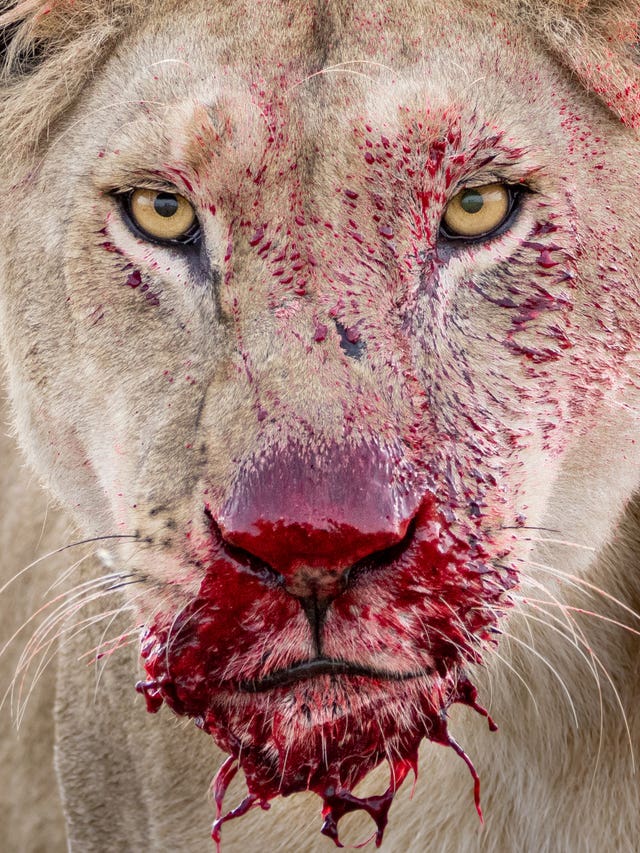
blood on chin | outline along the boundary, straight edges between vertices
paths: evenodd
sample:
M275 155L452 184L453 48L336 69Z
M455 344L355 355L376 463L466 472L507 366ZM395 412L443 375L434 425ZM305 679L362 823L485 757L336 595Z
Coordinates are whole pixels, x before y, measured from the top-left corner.
M218 550L204 556L196 566L205 568L199 590L177 610L160 608L142 638L142 657L149 680L139 686L153 712L164 702L176 713L190 717L230 755L213 784L218 810L213 837L219 842L221 824L255 806L267 807L271 799L309 790L323 798L323 832L339 843L337 823L346 812L362 809L370 814L376 825L375 841L380 844L394 794L411 769L416 771L418 747L424 738L452 747L468 764L474 776L476 803L479 809L479 783L469 760L447 731L447 711L454 702L464 703L487 715L476 701L476 690L464 676L464 662L479 662L482 646L494 642L493 630L516 575L510 570L494 566L479 549L455 540L443 542L440 528L437 537L416 538L381 586L372 572L334 601L324 623L322 656L314 643L309 624L297 599L269 580ZM391 783L378 797L360 799L352 794L359 782L384 760L390 764ZM224 791L239 766L244 772L249 794L235 810L223 815ZM301 678L278 683L273 676L295 673ZM339 671L320 671L334 663ZM258 692L249 690L250 684L262 685Z
M306 679L293 686L277 688L258 694L203 690L196 682L177 684L164 672L154 654L148 654L144 663L151 680L137 686L147 699L148 711L157 711L163 701L178 714L190 716L229 756L216 777L213 790L218 812L212 835L219 847L222 823L242 815L255 805L267 809L272 798L311 790L322 798L323 831L339 846L338 821L349 812L363 809L374 819L376 846L380 846L394 795L410 771L417 777L418 747L424 738L453 748L466 762L474 778L474 794L479 815L479 780L469 759L447 731L447 709L454 703L464 703L487 717L486 711L476 702L476 690L459 668L452 669L445 677L431 676L396 682L361 676L327 675ZM360 798L351 793L361 780L385 760L389 763L390 781L387 790L378 796ZM247 795L237 808L224 814L223 801L226 788L240 767L245 772Z

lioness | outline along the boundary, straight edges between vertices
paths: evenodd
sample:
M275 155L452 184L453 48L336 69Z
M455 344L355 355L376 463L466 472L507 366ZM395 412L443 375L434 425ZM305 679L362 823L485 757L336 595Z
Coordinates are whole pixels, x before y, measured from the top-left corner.
M638 142L640 91L634 44L640 3L627 0L470 0L218 0L3 0L1 269L0 318L13 423L35 480L3 438L3 687L2 793L3 849L19 851L207 851L215 840L227 851L315 851L372 837L386 851L585 851L636 850L640 829L634 750L640 740L638 701L640 441ZM19 736L10 732L9 705L19 718Z

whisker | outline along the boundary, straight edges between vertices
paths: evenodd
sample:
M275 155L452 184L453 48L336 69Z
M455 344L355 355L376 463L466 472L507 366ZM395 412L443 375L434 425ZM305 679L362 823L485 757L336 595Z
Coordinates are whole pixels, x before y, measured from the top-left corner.
M135 632L138 636L141 628L137 626L118 638L118 644L112 647L108 655L103 653L99 656L96 656L95 661L97 670L96 675L96 680L94 692L94 702L97 697L98 691L103 674L110 660L112 655L117 649L122 647L121 640ZM118 610L109 621L102 634L100 646L104 645L104 638L109 629L118 616L126 610L122 607L119 612ZM99 663L104 657L104 662L98 667ZM127 644L135 640L134 636Z
M66 604L78 597L84 594L84 592L100 585L112 582L115 576L114 574L104 577L90 580L78 585L70 590L60 594L45 604L37 610L15 630L11 637L7 640L0 650L0 658L5 654L7 650L24 628L32 622L46 610L57 603L62 599L67 599ZM51 618L63 604L58 606L47 618Z
M59 623L64 621L88 604L112 593L110 586L102 589L98 588L92 591L91 589L83 590L82 595L78 594L72 597L72 599L64 602L57 607L56 610L49 614L42 624L37 627L25 648L23 656L31 649L29 648L42 642L52 629Z
M205 609L206 604L204 604L190 615L180 627L180 628L174 637L171 636L178 619L189 605L188 601L183 607L178 610L173 620L167 636L166 645L165 660L168 673L170 669L169 655L172 643L176 642L180 634L189 623Z
M44 561L54 556L64 552L72 548L84 545L107 540L130 539L138 539L138 535L116 534L104 536L92 537L86 539L73 542L51 551L46 554L41 556L22 569L0 587L0 595L13 583L21 577L27 572Z
M509 638L529 651L546 665L556 678L565 693L574 718L576 728L579 727L578 719L576 709L568 689L560 675L550 662L531 645L527 643L523 640L503 630L503 635Z
M566 605L556 596L539 580L532 578L528 578L528 583L545 593L552 600L553 604L561 610L566 621L564 623L571 631L575 640L577 640L577 630L581 631L581 635L585 638L584 634L579 627L576 620L571 617L570 613L566 612ZM535 599L527 595L519 599L525 604L530 601L535 601ZM517 594L514 598L518 598Z
M42 594L42 598L44 598L57 587L65 583L65 582L81 564L91 556L91 553L87 553L81 557L64 571L60 574L61 575L52 582Z
M88 604L101 598L108 594L104 589L90 587L72 596L70 600L64 601L38 626L23 650L17 665L17 671L21 670L40 649L48 636L55 628Z
M599 595L616 604L640 622L640 614L616 597L594 584L580 577L538 562L526 560L519 560L523 562L540 569L558 577L570 580L579 585L595 592Z
M450 611L455 621L461 629L467 636L470 642L471 647L477 645L477 639L464 623L458 614L450 603L440 596L439 599ZM537 704L534 696L529 687L521 676L509 662L500 655L494 647L491 652L505 663L523 683L525 687L529 692L537 710ZM458 643L453 643L449 637L442 631L431 626L428 627L435 631L448 642L452 643L459 651L462 659L464 659L469 650L462 648ZM487 675L489 680L489 706L493 701L493 681L491 671L485 667L484 671ZM421 618L420 621L425 625Z
M595 553L597 549L595 547L557 538L543 537L525 537L523 541L528 541L536 543L541 543L558 544L564 546L580 549Z
M595 600L595 596L591 591L587 590L577 582L566 578L555 578L561 584L563 589L573 589L582 596L590 600ZM542 584L539 578L535 579L530 574L521 577L521 590L526 596L528 587L531 586L537 589L543 589L549 594L549 588ZM526 562L521 559L520 562Z
M634 748L627 716L623 703L618 690L613 680L608 671L598 656L588 644L584 643L589 653L598 665L610 685L621 713L626 732L627 737L629 744L633 771L635 774L635 757ZM532 614L528 614L530 618L535 618ZM548 625L550 628L554 629L554 626ZM581 644L585 641L579 641Z
M530 686L523 676L517 669L514 664L505 657L495 648L493 648L491 654L501 660L506 667L514 674L523 685L529 694L534 706L536 713L540 714L538 704L534 694ZM459 625L467 634L472 641L473 636L450 604L443 601L444 604L449 608ZM490 676L490 684L491 696L493 696L493 684ZM484 671L490 675L490 670L485 669ZM533 643L533 637L530 631L531 638ZM496 619L498 615L496 612Z
M18 706L16 724L19 729L24 716L28 702L38 682L48 666L57 656L60 649L73 639L99 622L115 613L124 612L122 607L117 609L88 617L75 624L62 627L58 633L48 641L44 648L37 650L45 652L33 677L27 695L23 697L24 684L27 673L23 673L17 698ZM53 644L59 643L51 654L47 654ZM69 634L65 639L61 639L67 633Z
M132 580L125 580L107 587L105 591L107 592L111 592L119 590L129 586L146 583L146 578L141 577L137 577Z
M492 653L492 654L504 663L504 664L518 679L523 685L527 691L533 703L536 712L539 716L540 713L538 704L534 694L530 686L521 673L519 673L516 667L505 657L498 652L495 648Z
M556 615L544 610L535 602L537 600L529 597L521 600L525 604L534 606L554 621L559 623L562 629L567 628L571 633L572 644L578 649L578 644L582 644L588 651L592 659L591 663L585 659L593 675L599 690L601 704L602 702L602 697L599 678L597 673L597 669L593 660L593 651L584 631L575 618L571 615L569 607L555 596L542 584L538 582L534 582L536 586L543 590L553 600L549 602L545 601L541 603L557 607L562 613L564 617L564 621ZM525 618L533 617L525 611L521 611Z
M44 651L45 656L51 646L65 629L59 630L50 638L51 633L75 615L83 607L109 594L108 590L98 588L100 584L90 582L82 585L83 589L77 592L68 600L64 600L37 628L23 650L16 667L10 687L11 696L13 697L16 680L21 673L26 673L31 662L36 656ZM35 680L37 681L39 677L37 670ZM18 702L22 692L22 685L21 687ZM12 709L15 704L12 698ZM2 701L6 700L6 693Z
M34 548L34 552L38 551L44 535L48 518L49 509L51 501L47 500L46 504L39 536Z
M129 630L107 640L102 640L99 644L78 657L78 661L82 661L86 658L93 657L93 660L88 661L89 665L96 663L104 656L110 655L113 651L117 650L117 645L121 640L135 633L136 636L131 639L130 642L138 639L139 632L141 631L141 626L137 625ZM115 649L104 648L111 644L117 644ZM108 624L112 624L113 620Z
M640 630L635 629L623 622L596 612L575 606L564 604L561 607L566 610L595 618L621 628L636 636L640 636ZM526 597L525 601L538 604L552 604L552 602Z
M321 69L308 75L288 88L284 94L288 94L317 76L327 74L330 72L341 71L364 77L370 80L375 79L364 73L356 71L348 66L357 65L368 65L385 70L397 75L398 73L388 66L382 63L371 60L361 59L355 60L347 60Z
M598 745L593 771L591 785L594 783L602 752L604 732L604 703L602 687L595 660L595 654L581 629L579 630L582 638L580 641L574 631L572 644L585 660L594 678L599 697L599 722ZM533 605L538 611L559 624L564 628L564 623L555 615L536 605ZM554 626L530 613L522 613L526 619L533 619L554 630ZM578 647L578 641L588 650L590 661ZM578 627L576 621L569 614L565 614L570 621ZM567 636L561 629L560 634L569 640Z

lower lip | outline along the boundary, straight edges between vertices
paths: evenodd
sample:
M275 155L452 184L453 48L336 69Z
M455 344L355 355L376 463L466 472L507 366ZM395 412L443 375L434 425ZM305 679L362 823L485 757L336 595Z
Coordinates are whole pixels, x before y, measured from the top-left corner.
M411 770L417 780L418 768L418 749L423 738L452 748L465 761L473 779L475 805L481 822L482 814L480 806L480 780L471 761L464 751L449 734L444 707L437 710L432 705L427 716L422 716L421 723L405 735L402 754L391 759L383 750L366 752L371 745L364 739L356 744L349 744L351 753L357 752L360 759L359 766L350 773L349 784L340 784L339 780L345 772L345 758L332 761L330 745L326 757L327 766L316 780L309 775L304 789L314 791L322 800L322 834L327 835L341 848L337 824L343 816L353 811L365 811L374 821L376 828L374 835L376 846L380 846L388 820L389 810L397 792ZM280 784L276 790L272 774L267 785L256 778L255 771L261 772L264 768L256 768L249 755L232 754L220 769L214 783L214 795L218 812L211 834L219 849L223 824L242 815L254 805L268 810L270 800L279 795L287 795L296 791L286 790L284 773L279 776ZM389 762L390 784L382 795L360 798L350 793L360 780L385 759ZM491 730L495 731L497 727L484 708L477 703L477 690L464 676L460 676L455 690L449 698L447 707L454 703L464 704L487 718ZM228 785L241 765L247 779L248 795L238 807L224 814L223 807L224 796ZM289 759L294 766L298 763L304 765L304 757L290 755ZM340 739L327 739L329 744L335 744Z
M217 814L212 836L219 845L222 825L256 806L266 809L273 798L307 790L313 791L322 799L322 831L339 845L338 823L345 814L361 809L370 815L376 826L375 837L377 846L381 843L394 796L411 769L417 777L418 749L423 738L450 747L465 760L473 778L476 807L480 815L479 780L470 760L448 733L446 711L454 703L465 704L488 718L487 712L476 702L476 691L464 675L458 673L447 682L437 678L400 682L362 676L315 672L298 681L302 691L309 685L332 684L334 692L346 684L362 697L366 708L358 718L358 727L347 715L301 730L291 749L287 741L287 722L279 702L289 703L300 697L300 691L283 688L266 689L252 698L249 692L236 695L245 707L235 719L229 709L227 692L195 722L231 755L218 773L214 785ZM352 794L353 789L371 771L386 759L390 767L390 785L380 796L359 798ZM238 807L227 813L223 809L224 796L228 785L240 767L245 772L248 794ZM148 696L156 696L149 704L149 710L157 710L163 699L173 706L171 685L149 682L138 688ZM409 720L405 719L404 707L420 703L420 710ZM327 662L316 662L317 671ZM234 732L243 731L243 741ZM496 729L489 717L490 728Z
M263 693L278 688L291 686L308 679L327 675L332 676L361 677L379 681L400 682L433 675L432 670L423 670L415 672L399 673L380 671L336 660L314 660L291 666L285 670L276 671L266 678L253 681L249 680L240 682L234 685L235 690L245 693Z

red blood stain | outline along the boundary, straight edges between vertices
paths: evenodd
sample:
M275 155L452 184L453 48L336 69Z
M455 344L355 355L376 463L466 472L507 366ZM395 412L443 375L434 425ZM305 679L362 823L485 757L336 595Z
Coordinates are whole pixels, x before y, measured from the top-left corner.
M319 343L324 341L327 337L328 329L327 325L321 323L317 323L315 328L314 335L314 341Z
M385 584L378 587L381 607L374 607L368 584L353 586L334 601L323 630L325 659L343 667L350 662L337 650L352 647L372 619L388 640L408 630L397 621L398 614L414 612L421 627L415 646L421 662L391 678L357 668L371 657L363 652L351 661L355 673L298 676L278 686L278 679L318 656L310 648L310 630L297 599L285 592L272 574L246 552L225 547L212 521L211 538L199 557L204 573L198 594L176 614L159 613L144 634L141 651L149 681L137 686L152 713L165 701L176 713L189 716L233 757L222 768L215 785L218 815L213 834L218 842L221 824L257 804L265 808L272 798L305 790L315 791L323 800L323 832L339 843L337 823L346 812L365 809L376 822L376 842L380 844L393 796L410 769L416 769L418 747L423 737L451 747L473 766L447 731L446 710L454 703L464 703L484 714L462 669L466 661L479 661L482 643L492 643L497 616L514 581L514 573L484 561L483 550L443 534L447 523L433 516L432 504L424 505L417 523L421 535L406 543L404 554L386 555ZM394 756L391 786L379 797L359 799L351 791L365 775L388 758L390 748ZM222 814L222 798L237 765L244 769L249 795L233 812ZM271 663L262 653L271 646L278 650ZM330 695L335 711L328 716L323 709ZM473 770L475 799L479 809L479 783ZM420 713L408 715L402 710L417 703ZM283 548L276 531L273 548ZM278 640L285 636L289 637L285 649Z
M136 270L130 273L125 282L125 286L135 289L139 287L142 281L142 277L140 271Z
M551 252L549 248L544 248L540 253L537 261L538 265L546 269L552 268L558 265L559 262L553 259Z
M261 226L255 230L255 231L248 241L251 247L255 247L263 240L265 231L263 226Z

